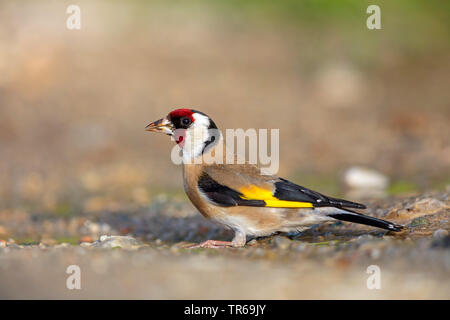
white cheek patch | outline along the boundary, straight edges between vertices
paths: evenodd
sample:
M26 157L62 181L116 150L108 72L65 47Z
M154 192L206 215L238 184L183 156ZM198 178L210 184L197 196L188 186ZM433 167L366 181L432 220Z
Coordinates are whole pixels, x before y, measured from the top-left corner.
M202 127L206 129L209 127L210 123L210 121L208 117L204 115L197 113L195 113L192 115L195 121L193 123L191 127Z
M186 130L185 135L185 139L183 149L183 159L184 163L195 163L194 159L201 155L206 141L210 138L208 130L210 123L209 117L196 113L193 115L194 121L190 127Z

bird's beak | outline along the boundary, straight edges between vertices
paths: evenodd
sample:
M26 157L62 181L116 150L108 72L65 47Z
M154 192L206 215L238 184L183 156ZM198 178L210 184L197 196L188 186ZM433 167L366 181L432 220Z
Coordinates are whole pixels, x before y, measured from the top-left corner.
M146 126L145 130L147 131L164 133L169 135L173 135L173 126L171 122L166 118L164 118L156 121Z

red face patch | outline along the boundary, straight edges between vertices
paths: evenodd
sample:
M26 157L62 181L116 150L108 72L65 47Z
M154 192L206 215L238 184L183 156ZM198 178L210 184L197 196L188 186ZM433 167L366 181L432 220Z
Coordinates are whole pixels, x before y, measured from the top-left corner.
M169 113L169 115L171 118L175 118L188 117L194 122L193 113L191 109L184 108L182 109L178 109L173 111Z
M177 144L179 144L182 149L184 146L185 141L186 131L185 129L178 129L174 131L174 133L173 138Z

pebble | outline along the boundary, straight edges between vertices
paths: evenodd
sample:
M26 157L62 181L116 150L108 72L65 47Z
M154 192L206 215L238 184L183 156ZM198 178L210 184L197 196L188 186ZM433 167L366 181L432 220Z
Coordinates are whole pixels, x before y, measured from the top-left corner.
M410 224L413 228L414 227L424 226L428 224L428 222L427 218L423 217L420 217L413 219Z
M72 246L68 243L60 243L62 244L55 245L54 248L68 248Z
M92 245L92 243L88 242L81 242L80 245L80 247L91 247Z
M446 237L447 235L448 237L449 232L447 230L443 229L439 229L437 230L433 233L433 237L436 239L441 239Z
M356 241L361 242L361 243L364 242L370 241L376 239L375 237L369 234L363 234L365 235L361 235L356 238Z
M276 236L273 241L274 241L275 247L281 249L281 250L285 250L289 248L291 245L292 241L285 237L280 236Z
M450 248L450 236L447 235L447 236L440 238L438 238L434 239L431 245L432 248L443 248L447 249Z
M99 240L92 243L93 248L94 247L103 248L114 248L119 247L125 249L137 249L142 247L147 246L147 245L140 241L130 236L114 236L102 235Z
M303 243L300 243L295 246L295 250L298 252L302 252L306 250L307 248L307 244Z
M448 207L446 204L439 200L434 198L425 198L416 201L411 205L407 207L407 209L412 210L423 213L427 213L429 214L434 213L443 208L447 208Z
M389 179L382 174L374 170L366 168L360 167L350 167L344 174L344 181L347 186L351 188L360 189L374 189L383 190L387 188L389 183Z

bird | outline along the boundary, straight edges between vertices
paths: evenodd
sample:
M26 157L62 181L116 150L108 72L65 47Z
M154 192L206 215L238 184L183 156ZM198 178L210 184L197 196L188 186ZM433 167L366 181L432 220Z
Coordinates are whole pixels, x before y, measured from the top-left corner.
M204 113L190 108L180 108L171 112L165 117L151 123L145 127L146 131L163 133L169 135L181 149L183 179L185 192L192 203L203 216L235 232L232 241L209 240L190 246L192 248L207 248L244 247L249 239L262 238L281 233L289 234L304 231L315 225L339 220L372 226L396 232L401 231L404 226L359 213L354 209L366 209L365 205L351 201L330 197L297 184L273 174L263 174L260 167L247 161L243 163L230 163L222 161L200 161L203 159L217 155L223 159L226 155L219 146L223 146L223 136L212 119ZM236 160L236 153L232 157Z

